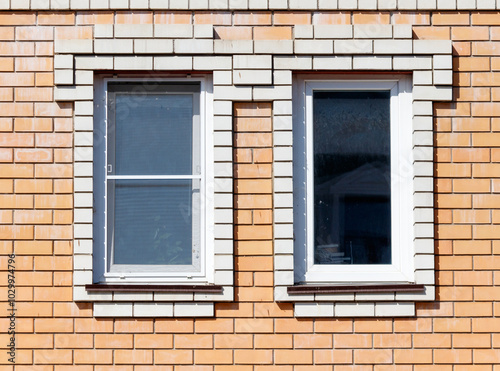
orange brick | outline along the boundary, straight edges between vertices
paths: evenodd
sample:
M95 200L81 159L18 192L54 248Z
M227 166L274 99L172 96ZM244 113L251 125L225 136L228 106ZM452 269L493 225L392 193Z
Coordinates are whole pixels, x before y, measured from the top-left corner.
M40 73L36 73L35 76L36 86L52 86L53 84L53 80L54 76L53 73L46 73L38 72Z
M394 12L393 16L393 20L395 24L402 24L423 25L430 25L430 15L426 12Z
M238 301L245 302L252 302L273 301L273 288L271 287L268 288L264 287L239 287L236 291L236 296Z
M13 101L14 99L13 89L11 88L0 88L0 101L7 102Z
M36 333L52 333L56 332L63 333L73 333L73 319L69 318L65 319L59 318L36 318L34 324Z
M155 364L171 364L175 365L186 364L193 364L193 350L154 350L154 354Z
M287 40L292 39L292 27L254 27L254 40Z
M8 12L3 12L0 15L0 25L34 25L36 22L36 15L33 13L26 13L22 12L18 13Z
M260 241L237 241L235 244L235 250L238 255L271 255L273 252L273 246L272 241L267 241L264 240ZM266 270L270 270L267 267Z
M500 21L498 18L500 12L489 12L483 13L477 12L479 13L472 13L471 16L472 25L489 25L487 26L496 25L500 25Z
M35 198L35 208L42 209L71 209L73 206L73 195L37 195Z
M470 226L458 225L438 225L436 232L436 238L441 239L448 239L452 238L459 239L470 239L472 236L472 230Z
M99 350L91 349L93 350L81 349L74 349L74 364L112 364L113 360L112 350Z
M15 97L16 101L52 101L52 88L15 88ZM50 121L50 127L52 126ZM43 121L48 121L47 119ZM16 127L16 131L18 130Z
M254 271L258 269L260 271L271 271L273 268L273 261L272 257L262 256L264 257L254 256L249 256L247 257L237 257L235 263L236 269L239 271Z
M312 364L313 356L312 350L294 350L276 349L275 352L275 363L278 364Z
M239 27L215 27L214 31L215 31L216 38L220 39L233 40L252 40L252 27Z
M354 362L357 364L363 364L374 363L374 361L379 364L389 363L393 363L393 357L392 350L388 349L384 350L374 349L354 349Z
M5 56L33 56L35 53L35 46L34 42L3 42L0 46L0 55Z
M194 350L194 362L197 364L229 364L233 363L233 350Z
M72 351L70 350L50 349L52 350L39 350L35 349L33 358L35 363L42 364L56 364L54 363L63 364L72 364Z
M59 301L72 301L72 287L34 287L34 300L42 302L43 301L48 301L52 302Z
M194 321L191 319L157 319L155 322L155 332L158 333L166 333L164 332L171 333L194 333Z
M319 349L314 351L314 358L315 368L316 370L316 365L321 364L341 364L343 363L348 364L353 362L352 350L329 350ZM339 366L335 366L336 368ZM294 368L297 369L297 367Z
M54 210L54 224L71 224L73 220L73 212L70 210Z
M308 348L312 349L321 348L332 348L333 344L332 335L328 334L298 334L294 336L294 348Z
M451 334L413 334L413 344L415 348L451 348Z
M253 317L253 303L215 303L215 308L216 318L223 317Z
M115 364L152 364L153 358L153 350L127 350L119 349L114 351L114 360Z
M351 18L349 13L337 12L327 12L323 11L321 12L317 12L313 13L312 23L316 25L317 24L329 24L333 25L346 24L351 24Z
M428 27L413 27L414 38L422 40L430 40L434 39L439 40L443 40L450 39L451 33L450 27L445 27L432 26Z
M170 11L168 12L154 12L154 24L188 24L192 23L192 12L180 12L175 11L175 12Z
M145 349L168 348L172 348L173 344L173 336L170 334L137 334L134 336L135 342L135 348L138 349L144 348ZM132 348L132 341L128 342L128 336L132 337L132 335L101 335L104 336L127 336L126 348L131 348ZM115 348L107 346L107 342L103 341L103 347ZM122 343L122 348L125 348ZM97 336L96 339L97 342Z
M0 223L3 224L12 224L13 220L13 214L12 210L0 210Z
M108 11L97 12L93 11L87 12L78 12L76 16L76 23L79 24L89 25L98 24L112 24L114 21L114 12ZM75 13L70 13L73 14Z
M9 40L14 40L14 27L0 27L0 40L4 40L2 41Z
M195 322L195 333L231 333L234 331L233 320L231 319L217 318L215 319L197 319Z
M16 337L16 345L18 349L35 349L52 348L54 347L53 338L52 334L18 334Z
M491 222L490 214L488 210L453 210L453 223L466 224L477 223L477 224L481 223L485 223L487 224Z
M70 117L73 113L71 104L63 103L35 103L35 116L44 117ZM55 134L53 135L60 136L64 134ZM53 145L48 145L51 146Z
M276 333L311 333L313 330L313 321L308 319L284 318L277 318L275 321Z
M133 348L133 334L95 334L95 348L112 349ZM142 336L141 334L136 336Z
M476 302L479 301L487 301L498 300L500 297L500 292L499 287L476 287L474 290L474 299Z
M444 363L447 364L472 363L472 351L464 349L436 349L434 352L434 362L438 364Z
M236 349L234 352L234 364L273 364L273 350L241 350Z
M492 311L492 307L491 303L483 302L476 302L472 303L464 302L458 302L454 304L455 308L455 315L458 317L473 317L471 316L479 317L492 316L493 312Z
M239 12L233 15L233 25L271 25L272 17L272 12Z
M470 21L468 12L458 12L442 13L438 12L432 14L432 25L469 25Z
M52 57L54 54L54 42L50 41L39 41L35 43L35 52L36 56L40 57L43 56L48 57ZM46 70L49 71L51 70Z
M373 342L374 348L410 348L412 343L411 334L374 334L373 338Z
M378 12L371 13L359 13L355 12L353 15L353 23L356 24L390 24L390 15L386 13L376 13Z
M244 224L252 224L252 211L250 210L234 210L234 218L235 224L239 225Z
M33 116L33 105L29 103L0 103L0 115L9 116Z
M490 335L484 334L453 334L453 347L456 348L487 348L491 347L491 339Z
M75 324L75 332L80 333L108 333L113 331L113 319L106 319L84 318L77 318L74 320Z
M75 20L75 14L72 12L59 12L55 13L45 12L40 12L38 15L38 24L43 25L70 25L74 24Z
M471 195L463 194L439 194L436 198L436 206L439 208L472 208L472 199ZM48 197L46 196L36 196L39 197Z
M478 41L476 42L472 42L472 51L473 55L481 56L482 55L491 55L495 56L500 55L500 42L493 41L481 42L483 41Z
M72 162L73 160L73 154L71 149L54 149L54 161L59 163L64 162ZM60 181L67 182L67 180L66 180L62 180Z
M470 56L471 54L471 43L469 42L459 42L455 41L453 44L452 52L453 56Z
M34 234L33 233L33 226L15 226L9 225L5 226L0 224L0 239L20 239L22 240L33 239Z
M418 315L425 317L448 317L452 315L453 311L453 304L446 302L439 303L431 302L426 303L417 303L416 308Z
M42 178L71 178L73 175L73 169L72 164L35 164L35 177Z
M255 286L273 286L274 282L274 277L273 272L255 272L254 274L254 278ZM283 314L279 313L276 314L279 316L283 316ZM279 312L284 312L281 310L279 310ZM257 311L255 315L258 315ZM278 310L275 311L278 312Z
M36 142L38 147L72 147L72 134L60 133L54 134L56 133L36 133Z
M454 254L459 255L469 255L473 254L477 255L484 254L491 254L491 241L484 241L478 240L476 241L454 241L453 245L454 247Z
M345 348L372 348L372 335L356 334L334 334L334 341L335 347L340 349Z
M209 334L206 335L202 334L175 334L174 344L176 349L186 349L207 348L213 348L213 335Z
M270 178L271 176L272 166L269 164L239 164L234 166L235 177L242 178Z
M479 27L475 26L473 27L452 27L451 34L452 40L462 40L466 41L471 40L489 40L489 31L488 27Z
M132 12L124 11L120 11L116 13L115 19L115 23L120 24L149 24L153 23L153 12L147 11L136 11Z
M271 195L240 195L235 198L235 207L238 209L268 209L272 208L272 199ZM258 227L255 226L255 231L253 232L260 236L259 230L265 231L267 228L262 226ZM245 226L239 231L243 234L249 229L253 227ZM246 238L242 238L234 237L241 240ZM261 239L260 237L255 239Z
M153 323L152 319L115 319L115 333L149 333L153 332Z
M235 103L234 108L234 116L237 117L267 117L272 114L272 107L270 103L262 102L256 102L252 103Z
M55 347L64 349L87 348L93 348L93 334L55 334Z
M52 254L52 241L15 241L15 251L16 255L43 255Z
M16 224L52 224L52 212L48 210L16 210L14 214L14 219Z
M245 335L241 334L235 335L237 334L214 334L214 348L231 349L236 349L253 348L253 337L251 334Z
M495 177L499 174L498 172L500 169L500 164L473 164L472 167L472 176L476 178L488 178Z
M235 182L235 192L240 194L247 193L261 194L262 193L272 193L272 180L264 179L236 179Z
M10 72L14 71L14 58L0 58L0 71L3 72Z
M486 57L461 57L459 58L454 58L454 70L461 71L490 71L490 58ZM458 89L459 94L463 89Z
M52 193L52 180L48 179L15 179L15 189L16 193Z
M234 320L235 322L235 329L236 333L269 333L273 332L273 319L261 318L263 319L240 319L238 318Z
M432 361L432 349L394 349L394 363L399 364L410 364L431 363Z
M320 333L324 332L331 333L349 333L353 332L353 321L349 319L339 319L335 320L329 319L324 319L318 318L315 322L315 328L314 326L315 333Z
M311 14L308 12L274 12L274 25L290 25L307 24L311 24Z
M232 16L230 12L195 12L194 17L194 24L202 24L223 25L232 25Z

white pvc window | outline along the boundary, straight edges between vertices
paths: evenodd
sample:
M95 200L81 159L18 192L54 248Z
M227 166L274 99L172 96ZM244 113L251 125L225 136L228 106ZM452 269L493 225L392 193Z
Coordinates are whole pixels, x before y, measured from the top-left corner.
M101 139L95 146L95 190L96 198L95 243L101 248L94 282L209 282L211 247L210 228L205 228L210 223L210 197L206 198L207 168L207 144L206 137L208 121L206 117L206 103L208 96L205 79L174 80L170 79L111 79L102 79L103 106L99 110L105 120L96 123L103 135Z
M331 80L303 77L298 77L295 92L297 101L294 124L294 191L295 283L336 283L413 282L413 202L411 83L408 77L388 76L363 80L356 78Z

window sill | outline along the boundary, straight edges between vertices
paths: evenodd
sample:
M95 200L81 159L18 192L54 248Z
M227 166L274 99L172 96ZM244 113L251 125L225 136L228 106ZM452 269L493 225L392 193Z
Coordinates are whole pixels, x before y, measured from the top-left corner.
M390 285L314 285L316 286L308 285L303 285L287 286L287 293L295 295L306 294L330 294L353 293L378 293L401 292L423 292L426 287L422 284L394 284Z
M224 288L220 285L141 285L109 284L89 284L85 286L86 291L91 292L157 292L180 293L222 293Z

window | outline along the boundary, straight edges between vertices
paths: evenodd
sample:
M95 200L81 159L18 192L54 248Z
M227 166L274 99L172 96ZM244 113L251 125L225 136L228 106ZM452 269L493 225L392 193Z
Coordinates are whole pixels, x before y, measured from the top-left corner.
M414 283L413 250L413 200L411 81L407 76L384 76L370 78L362 77L321 80L316 76L305 76L298 79L297 93L301 100L294 122L294 191L295 283Z
M95 246L100 248L94 256L94 283L213 283L213 262L212 233L211 198L207 193L211 172L207 156L209 144L205 139L209 123L205 113L207 102L210 98L205 78L175 79L161 79L113 78L102 78L99 85L101 99L96 106L100 119L95 122L94 195L95 199L94 222Z

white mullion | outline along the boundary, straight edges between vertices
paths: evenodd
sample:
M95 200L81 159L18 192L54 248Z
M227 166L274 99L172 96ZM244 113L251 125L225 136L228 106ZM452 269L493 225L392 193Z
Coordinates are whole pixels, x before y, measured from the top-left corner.
M201 179L203 175L108 175L106 179L115 180L180 180L197 179Z

